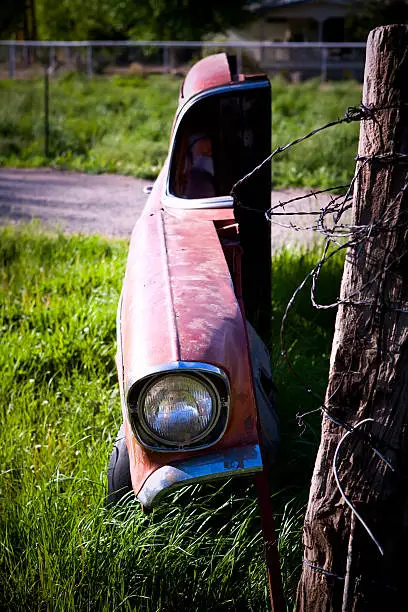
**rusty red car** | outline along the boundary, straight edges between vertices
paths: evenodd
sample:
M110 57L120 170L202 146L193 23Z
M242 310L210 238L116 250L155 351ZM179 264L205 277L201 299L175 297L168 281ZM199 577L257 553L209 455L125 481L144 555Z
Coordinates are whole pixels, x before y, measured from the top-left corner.
M271 250L270 225L264 213L270 206L270 167L267 163L256 173L240 181L269 155L271 144L271 101L270 84L266 75L238 75L235 59L222 53L204 58L192 67L182 84L178 107L172 128L168 157L150 193L145 207L133 230L117 317L117 364L123 420L112 454L108 471L109 502L116 502L132 492L146 510L152 507L177 486L208 480L258 474L274 460L279 434L273 402L273 385L267 345L270 339L271 303Z

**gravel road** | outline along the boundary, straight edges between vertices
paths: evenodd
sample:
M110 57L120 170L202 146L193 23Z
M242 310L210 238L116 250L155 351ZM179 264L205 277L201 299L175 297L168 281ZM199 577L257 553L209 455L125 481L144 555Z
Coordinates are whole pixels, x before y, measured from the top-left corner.
M16 223L37 218L52 227L57 227L67 232L73 233L98 234L108 236L129 237L134 224L141 212L147 197L143 192L143 187L150 185L152 181L110 174L94 175L47 169L10 169L0 168L0 224ZM315 239L315 234L307 231L296 231L272 224L272 243L274 250L285 244L308 244ZM312 197L285 207L285 212L296 212L308 210L317 210L328 201L328 196L320 196L319 201ZM272 204L305 193L299 189L272 191ZM291 216L279 218L279 222L285 224L306 225L309 217Z
M140 179L115 175L94 175L46 169L4 169L0 170L0 224L28 221L36 217L52 227L58 227L66 232L90 234L95 233L108 236L129 236L132 228L146 201L146 196L143 192L143 187L151 183Z

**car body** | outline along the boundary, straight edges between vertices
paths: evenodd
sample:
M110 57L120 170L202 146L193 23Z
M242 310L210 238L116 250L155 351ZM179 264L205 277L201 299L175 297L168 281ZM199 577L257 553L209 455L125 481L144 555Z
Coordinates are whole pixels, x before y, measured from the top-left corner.
M123 288L117 315L117 366L123 415L123 422L112 455L108 475L110 500L115 501L131 489L145 508L151 507L176 486L198 481L257 473L274 455L278 438L278 426L272 403L272 383L268 352L264 342L269 340L270 314L270 227L264 213L270 206L270 168L266 167L238 187L234 199L230 194L232 186L270 153L270 84L264 75L246 77L238 74L233 60L223 53L201 59L187 75L181 89L179 103L172 130L168 157L132 233Z

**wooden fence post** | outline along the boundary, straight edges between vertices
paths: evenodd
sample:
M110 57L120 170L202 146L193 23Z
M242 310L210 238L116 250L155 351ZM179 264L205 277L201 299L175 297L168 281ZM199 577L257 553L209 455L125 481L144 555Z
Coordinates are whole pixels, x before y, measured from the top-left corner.
M169 50L169 46L167 45L166 44L163 48L163 65L164 71L166 74L170 72L170 67Z
M49 137L50 133L49 126L49 79L50 67L45 64L44 67L44 154L45 158L49 158Z
M348 248L332 350L328 388L325 401L321 441L315 465L303 534L304 554L302 575L298 587L297 610L303 612L352 612L398 610L407 608L408 492L407 484L408 454L408 26L394 25L374 29L368 37L363 100L370 116L361 123L353 212L353 226L365 226L365 239Z
M13 79L15 75L15 67L16 63L15 52L15 46L16 45L12 44L8 46L8 57L9 77L11 79Z
M86 48L87 58L87 76L91 78L93 75L93 66L92 49L92 45L88 44Z

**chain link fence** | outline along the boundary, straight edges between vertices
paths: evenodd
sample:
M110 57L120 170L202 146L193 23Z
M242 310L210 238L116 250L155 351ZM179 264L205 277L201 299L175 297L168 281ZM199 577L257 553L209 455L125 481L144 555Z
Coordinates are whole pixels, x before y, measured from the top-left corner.
M289 43L242 41L243 40L218 42L186 41L52 41L48 42L30 41L0 41L0 78L29 78L40 73L44 66L51 67L51 72L78 71L86 74L90 77L96 74L170 72L185 73L192 62L213 52L225 51L236 54L239 71L254 72L262 71L272 75L281 74L291 80L300 80L318 75L323 81L330 79L353 78L362 81L365 55L365 43Z

